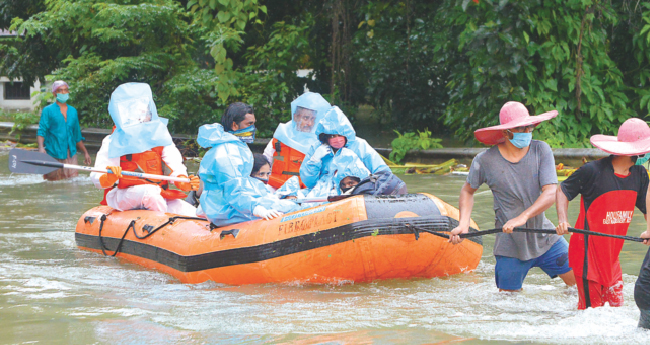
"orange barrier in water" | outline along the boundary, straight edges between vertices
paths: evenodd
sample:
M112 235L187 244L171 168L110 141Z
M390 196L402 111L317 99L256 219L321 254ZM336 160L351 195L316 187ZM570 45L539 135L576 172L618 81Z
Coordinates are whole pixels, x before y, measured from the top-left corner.
M473 270L478 266L483 250L480 239L468 240L454 246L441 237L413 230L418 228L439 231L449 231L457 224L458 210L430 194L414 194L405 196L377 197L359 196L285 215L269 221L258 220L212 229L208 221L189 219L170 218L175 216L143 210L118 212L107 206L96 207L86 212L78 221L75 237L78 246L82 249L102 253L102 245L106 254L111 255L117 249L117 256L131 262L168 273L184 283L199 283L210 280L220 283L237 285L277 282L322 283L360 282L400 278L427 278L451 275ZM477 225L472 221L471 227L478 229Z

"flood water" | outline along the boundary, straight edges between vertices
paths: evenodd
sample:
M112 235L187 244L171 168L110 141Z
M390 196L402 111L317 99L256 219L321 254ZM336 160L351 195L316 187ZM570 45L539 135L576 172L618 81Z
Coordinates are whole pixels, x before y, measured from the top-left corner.
M482 344L486 343L621 344L647 343L650 333L636 329L639 311L633 301L633 286L647 247L637 243L626 243L621 256L625 286L625 306L618 308L607 307L576 311L577 295L575 288L566 288L559 279L550 280L539 268L530 271L522 293L499 293L494 283L493 237L486 235L483 259L476 272L435 279L397 280L363 284L312 286L270 284L236 287L209 283L185 286L170 276L107 257L77 249L74 238L75 225L81 214L98 203L102 196L85 174L66 182L44 182L39 175L10 175L7 166L7 152L0 152L0 316L0 344L178 344L412 344L445 343ZM456 206L463 177L410 175L403 177L412 192L429 192ZM492 194L484 187L476 193L473 217L482 229L493 228ZM638 210L628 233L637 237L646 226ZM574 222L578 212L578 202L572 202L569 219ZM554 209L546 215L556 223Z

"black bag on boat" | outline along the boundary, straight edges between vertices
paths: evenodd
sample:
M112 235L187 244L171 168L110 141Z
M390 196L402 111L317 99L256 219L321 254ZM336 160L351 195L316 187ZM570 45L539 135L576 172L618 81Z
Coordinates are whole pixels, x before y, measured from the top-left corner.
M381 172L369 176L358 183L350 194L355 195L370 195L374 196L383 195L397 195L408 194L406 183L391 172Z

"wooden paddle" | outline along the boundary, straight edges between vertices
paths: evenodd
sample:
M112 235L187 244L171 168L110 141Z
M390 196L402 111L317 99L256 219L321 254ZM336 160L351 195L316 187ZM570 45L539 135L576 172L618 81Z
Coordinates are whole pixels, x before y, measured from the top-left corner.
M46 174L61 168L81 170L89 172L112 173L110 170L91 167L68 164L61 163L49 155L35 151L30 151L19 149L12 149L9 153L9 168L11 172L23 174ZM148 179L163 180L178 182L190 182L190 178L182 178L136 172L122 171L122 175Z

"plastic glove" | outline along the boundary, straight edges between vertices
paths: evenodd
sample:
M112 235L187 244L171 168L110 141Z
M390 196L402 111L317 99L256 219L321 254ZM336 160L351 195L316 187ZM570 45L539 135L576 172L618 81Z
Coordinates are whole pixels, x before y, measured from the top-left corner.
M268 220L281 216L284 213L271 209L269 210L262 206L256 206L253 210L253 215Z
M190 182L174 182L175 186L184 191L198 191L200 185L200 181L199 177L194 175L189 175ZM180 175L177 177L184 178L188 178L188 177L184 175Z
M105 188L109 188L113 186L122 176L121 172L122 168L118 166L109 166L105 168L111 171L111 173L106 173L100 176L99 181L102 187Z
M323 159L326 155L332 154L332 150L330 146L326 144L323 144L317 148L311 158L311 160L315 161L319 161Z

